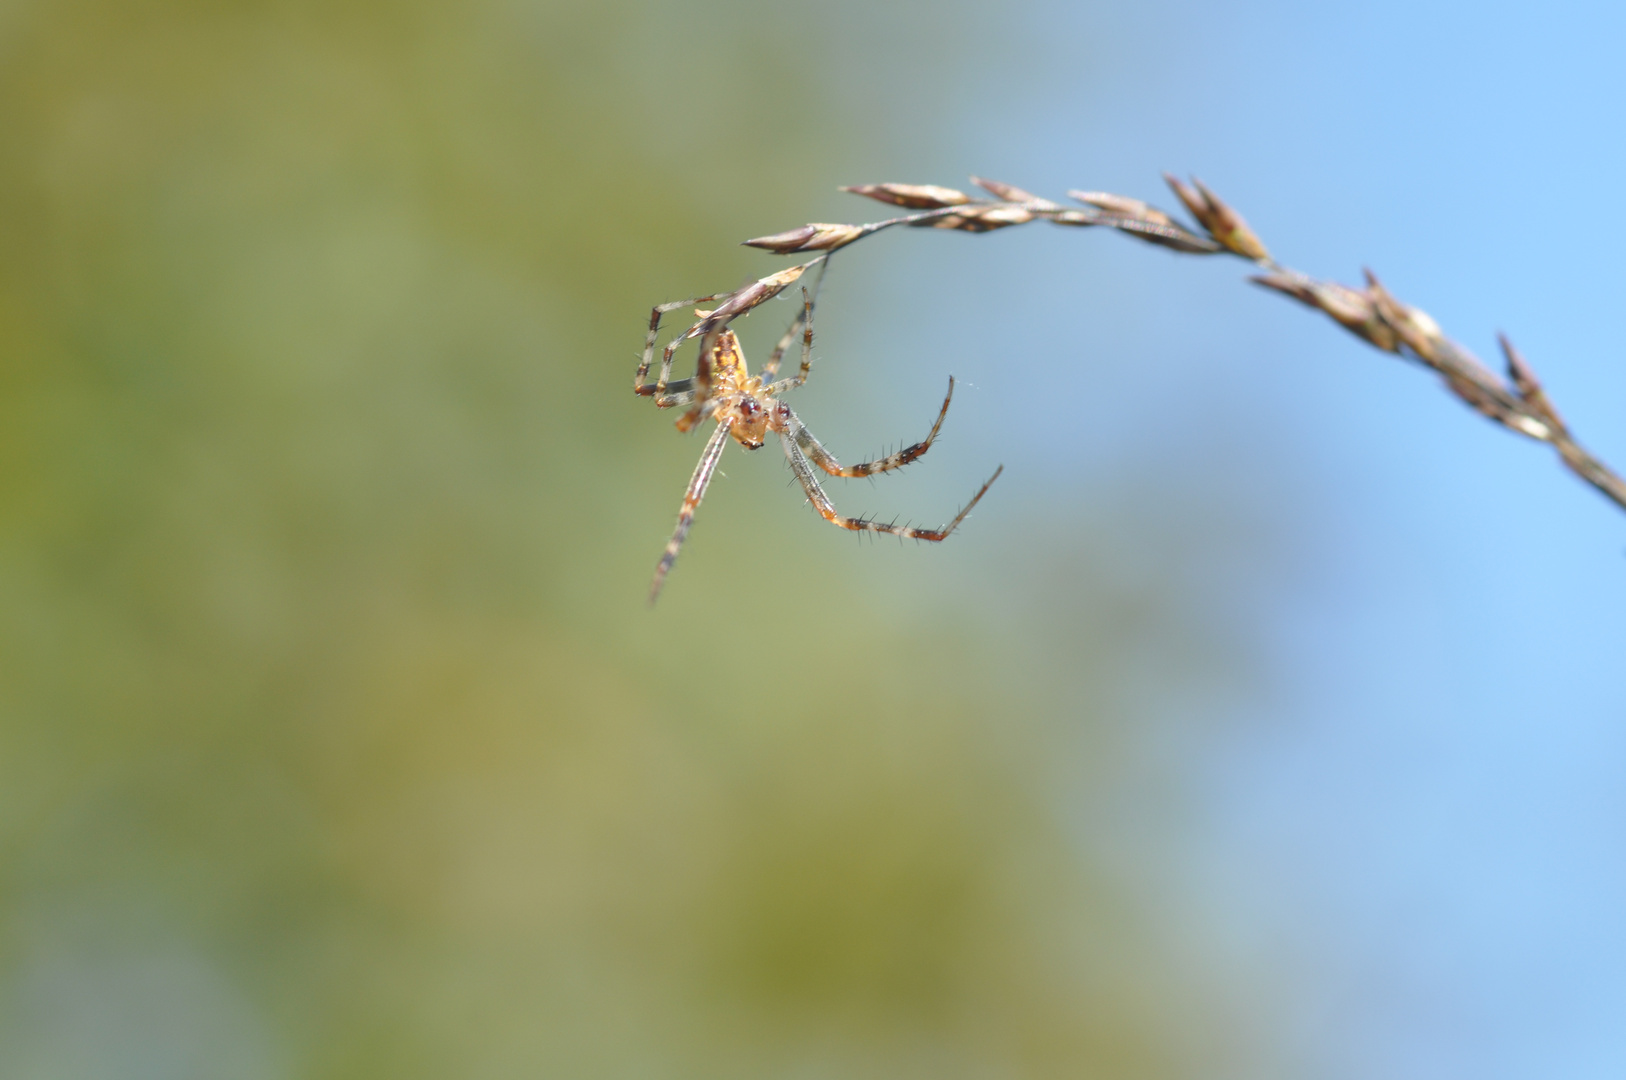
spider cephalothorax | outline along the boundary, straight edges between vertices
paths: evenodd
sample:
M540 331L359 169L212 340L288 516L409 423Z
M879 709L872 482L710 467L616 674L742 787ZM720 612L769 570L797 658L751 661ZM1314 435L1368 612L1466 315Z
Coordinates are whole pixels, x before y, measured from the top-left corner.
M813 472L813 464L834 476L868 476L898 468L924 455L937 437L953 395L953 377L935 423L925 439L875 461L844 467L820 444L778 394L805 384L811 365L813 295L803 286L803 306L757 376L751 376L737 336L729 327L731 320L780 293L823 257L763 279L724 297L716 310L696 310L697 322L666 345L657 382L647 383L662 316L667 312L720 298L716 295L659 305L652 310L646 347L634 381L636 394L653 397L658 408L689 407L675 424L684 433L709 418L717 423L688 487L675 531L658 564L649 598L654 602L692 524L694 513L705 493L729 435L748 450L761 449L768 431L776 432L793 471L819 515L847 530L888 534L936 542L952 533L1002 472L1002 465L948 525L932 530L845 517L837 512ZM669 379L676 347L692 337L701 338L695 376L680 380ZM802 339L802 362L798 375L775 381L781 358L799 333Z

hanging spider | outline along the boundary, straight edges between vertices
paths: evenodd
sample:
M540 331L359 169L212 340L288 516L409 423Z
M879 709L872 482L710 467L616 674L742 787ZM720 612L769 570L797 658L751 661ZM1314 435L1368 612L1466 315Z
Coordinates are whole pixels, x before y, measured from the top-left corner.
M754 282L732 294L718 294L658 305L652 310L646 346L634 380L636 394L654 398L657 408L690 407L675 423L685 433L709 417L718 421L689 483L673 535L658 562L650 592L650 603L654 603L688 533L729 436L749 450L761 449L768 431L776 432L795 475L818 514L841 528L936 542L946 539L971 511L1004 469L1001 465L959 513L941 529L924 529L846 517L837 512L812 469L813 463L832 476L863 477L899 468L923 456L937 437L952 398L954 378L927 438L880 459L845 467L819 443L779 395L806 383L811 367L814 301L824 270L822 266L812 294L802 285L803 305L758 375L751 376L737 337L729 327L732 320L778 294L813 266L826 262L823 257ZM658 381L645 383L651 366L662 316L677 309L718 300L722 301L713 311L696 310L697 321L665 346ZM701 338L694 377L670 380L674 354L683 341ZM786 379L775 379L783 356L799 333L803 342L800 372Z

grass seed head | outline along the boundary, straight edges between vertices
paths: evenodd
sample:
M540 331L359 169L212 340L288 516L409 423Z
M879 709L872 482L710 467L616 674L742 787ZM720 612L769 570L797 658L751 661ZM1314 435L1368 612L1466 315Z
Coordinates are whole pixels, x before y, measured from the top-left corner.
M1168 226L1175 226L1176 222L1166 213L1140 200L1103 192L1070 190L1067 195L1077 201L1121 216Z
M973 184L984 189L998 198L1007 202L1030 204L1034 209L1059 210L1060 205L1015 186L1001 182L972 176L970 178Z
M1509 373L1505 379L1448 337L1426 312L1401 303L1368 271L1365 290L1317 280L1278 264L1241 216L1196 178L1187 183L1165 173L1166 182L1207 235L1192 231L1161 210L1142 201L1104 192L1069 191L1084 208L1067 208L1004 182L972 177L996 202L935 185L877 184L848 186L842 189L915 212L864 225L812 224L745 243L777 253L836 250L884 228L907 226L979 233L1040 219L1073 227L1104 226L1185 254L1233 253L1260 264L1266 272L1250 280L1318 310L1381 351L1410 354L1437 373L1457 398L1507 429L1552 444L1567 467L1621 508L1626 510L1626 481L1573 440L1533 373L1508 341L1501 339ZM682 335L682 339L721 333L732 319L773 297L825 256L753 283L723 298L721 304ZM660 308L656 308L639 380L649 367ZM658 385L639 383L634 388L647 397Z
M983 204L965 207L952 213L919 222L920 227L956 230L977 233L986 232L1013 225L1019 225L1034 220L1035 213L1018 204Z
M811 223L801 227L777 234L747 240L742 244L781 254L809 251L832 251L844 246L865 235L864 227L844 224Z
M1401 342L1427 364L1437 368L1441 366L1443 353L1449 343L1435 320L1425 312L1399 302L1382 284L1368 268L1364 272L1367 283L1367 291L1377 314L1396 334Z
M1345 328L1381 350L1392 353L1399 351L1399 338L1393 328L1379 316L1373 299L1367 294L1334 282L1321 282L1295 272L1273 271L1250 279L1254 283L1276 290L1326 314Z
M1498 334L1498 340L1505 358L1508 374L1521 399L1527 403L1536 415L1547 422L1556 432L1567 433L1567 427L1532 370L1505 334Z
M1164 173L1164 178L1176 195L1214 240L1228 250L1251 260L1264 263L1271 261L1268 251L1243 218L1194 177L1189 187L1171 174Z
M918 185L886 183L844 186L840 190L865 196L883 202L910 209L936 209L964 204L971 201L971 197L964 192L934 185Z
M710 314L707 320L708 328L725 326L735 318L772 298L799 278L810 267L822 261L821 257L806 263L795 266L750 283L725 297Z

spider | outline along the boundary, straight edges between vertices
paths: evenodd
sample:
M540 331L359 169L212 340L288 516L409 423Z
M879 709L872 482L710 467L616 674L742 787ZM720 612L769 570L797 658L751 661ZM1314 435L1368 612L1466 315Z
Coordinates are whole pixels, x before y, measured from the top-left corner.
M709 417L717 422L688 485L674 532L658 562L648 602L654 604L683 544L730 436L747 450L761 449L769 431L777 433L790 466L815 510L828 521L844 529L938 542L947 538L977 504L1003 470L1002 464L948 524L932 530L846 517L837 512L812 469L815 464L831 476L864 477L900 468L923 456L937 437L952 399L954 377L927 438L874 461L844 467L817 440L779 395L806 384L811 366L814 302L824 267L812 293L802 285L803 305L758 375L750 375L736 334L728 327L733 319L777 295L811 267L826 261L823 257L752 283L733 293L712 295L657 305L652 309L646 345L633 383L637 395L653 398L658 409L690 406L675 423L685 433ZM663 315L684 307L721 300L713 311L696 309L697 322L665 346L658 381L646 383ZM683 341L701 338L694 377L670 380L674 354ZM795 376L776 380L781 359L799 333L802 340L801 367Z

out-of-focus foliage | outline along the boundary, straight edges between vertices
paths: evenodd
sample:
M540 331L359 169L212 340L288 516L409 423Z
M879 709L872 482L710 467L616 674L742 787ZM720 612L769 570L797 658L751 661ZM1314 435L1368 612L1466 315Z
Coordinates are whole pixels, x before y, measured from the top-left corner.
M717 501L654 614L640 601L697 448L628 391L644 311L677 292L731 284L768 264L730 241L790 219L895 131L854 99L789 98L790 72L839 61L842 34L802 10L725 6L684 15L633 5L71 2L8 6L0 25L0 1066L6 1077L877 1076L1211 1076L1248 1056L1248 1040L1194 936L1140 911L1060 818L1064 789L1129 766L1121 674L1147 664L1149 639L1192 631L1191 617L1154 585L1112 584L1064 529L1024 540L1010 601L867 597L846 569L881 553L832 545L811 516ZM983 47L938 30L929 50L900 51L896 64L951 63ZM1201 630L1158 677L1174 686L1201 675ZM796 573L731 578L781 550Z

